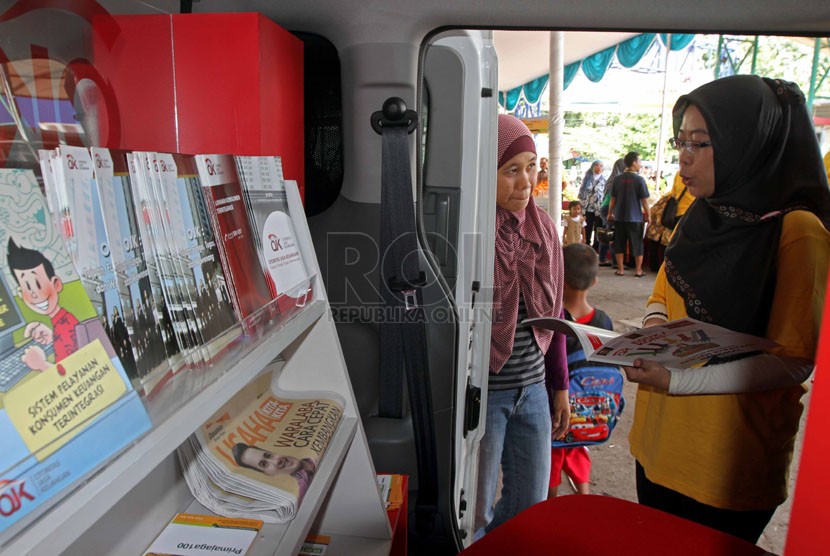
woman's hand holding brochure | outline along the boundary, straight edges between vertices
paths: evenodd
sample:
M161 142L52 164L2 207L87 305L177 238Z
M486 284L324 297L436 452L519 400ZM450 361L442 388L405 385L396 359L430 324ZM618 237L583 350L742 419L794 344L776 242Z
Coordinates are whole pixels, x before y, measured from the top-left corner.
M550 329L578 338L589 360L611 363L622 366L628 380L679 395L728 393L767 390L802 382L808 377L812 369L812 362L765 353L778 345L771 340L736 332L714 325L687 318L657 324L622 334L555 318L535 318L524 321L536 326ZM752 365L752 373L745 372L746 365ZM694 372L687 372L692 368L699 369Z

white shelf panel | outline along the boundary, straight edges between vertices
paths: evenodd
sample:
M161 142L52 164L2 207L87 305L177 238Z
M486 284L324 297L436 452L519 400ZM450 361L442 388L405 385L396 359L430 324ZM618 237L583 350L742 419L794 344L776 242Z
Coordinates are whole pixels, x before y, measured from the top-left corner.
M251 548L246 554L250 556L291 556L296 554L307 535L312 524L340 470L353 441L358 425L357 419L344 417L323 456L319 467L294 519L290 522L278 524L265 524ZM183 512L199 514L216 515L195 501Z
M309 303L286 322L254 341L233 361L221 361L212 367L175 376L154 399L144 401L155 427L77 486L59 494L61 498L45 511L32 516L19 529L15 527L7 533L15 534L0 550L3 554L26 555L61 553L101 518L164 459L170 455L189 435L275 358L325 313L326 303L320 299Z
M342 555L381 556L388 556L391 549L392 540L387 539L386 540L345 535L331 535L331 540L325 553L333 556ZM325 535L325 532L321 532L320 535Z

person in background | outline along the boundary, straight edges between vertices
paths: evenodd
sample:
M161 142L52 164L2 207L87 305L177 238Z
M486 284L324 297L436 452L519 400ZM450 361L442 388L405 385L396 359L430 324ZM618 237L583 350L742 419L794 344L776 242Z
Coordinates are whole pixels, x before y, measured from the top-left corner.
M596 252L585 243L567 244L563 249L564 275L564 290L563 303L567 320L613 331L612 319L603 311L592 306L588 300L588 290L598 282L598 266L599 258ZM572 481L578 494L590 494L590 482L591 459L587 447L580 446L569 448L551 448L551 471L548 498L557 496L563 470ZM576 337L567 337L566 342L569 372L586 365L585 353Z
M598 250L598 243L593 232L595 228L602 225L600 214L600 208L604 197L606 186L606 179L603 174L604 164L599 160L595 160L584 176L578 195L578 199L582 204L586 225L586 243L593 246Z
M561 245L554 223L549 216L537 207L530 193L536 183L537 173L535 148L530 131L522 121L510 115L498 115L497 194L493 310L485 432L480 443L479 466L474 528L477 539L530 506L546 499L550 468L550 439L563 435L569 422L568 378L564 335L522 324L527 317L562 316L563 269ZM501 470L502 481L501 498L495 499Z
M547 182L549 178L548 171L548 159L545 157L541 157L539 160L539 168L537 178L537 183Z
M578 243L587 243L586 228L586 220L582 212L582 204L578 201L571 201L568 206L568 214L563 215L563 245Z
M542 157L539 162L539 169L537 173L537 181L536 185L533 189L533 193L534 197L543 196L547 196L549 193L549 183L547 158Z
M648 204L649 192L644 179L638 173L641 168L640 155L636 152L629 152L624 159L625 167L625 172L616 177L611 185L611 195L609 207L609 221L614 222L614 248L617 265L616 275L624 276L624 260L627 244L631 256L635 262L635 277L639 278L645 275L642 268L644 224L649 223Z
M670 142L679 152L680 173L689 193L696 198L673 235L649 300L644 326L687 317L777 341L774 349L677 373L643 357L624 369L629 380L639 383L629 447L636 461L637 492L640 503L701 523L755 543L777 508L787 497L788 473L802 409L803 383L812 371L819 334L830 254L830 191L811 120L801 91L792 83L749 75L721 78L680 97L673 109L675 135Z
M609 211L611 191L611 185L616 177L625 171L625 164L623 158L619 158L614 163L611 173L607 179L604 196L600 208L600 216L603 227L610 228L608 215ZM612 254L613 242L604 242L600 241L599 256L599 267L610 267L613 265L612 260Z
M657 272L663 260L665 249L669 242L673 229L665 228L661 222L661 218L667 202L670 198L677 199L677 208L676 213L677 223L675 227L679 224L680 217L686 212L695 198L688 193L679 172L674 176L673 189L652 205L649 210L650 220L644 240L644 262L653 272Z

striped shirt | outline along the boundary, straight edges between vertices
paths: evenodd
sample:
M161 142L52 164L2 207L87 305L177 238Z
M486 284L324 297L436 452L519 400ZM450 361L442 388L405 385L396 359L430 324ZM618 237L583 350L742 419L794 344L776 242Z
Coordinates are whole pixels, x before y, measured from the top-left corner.
M543 381L545 377L544 355L538 346L531 326L520 324L525 319L529 317L523 296L519 295L519 302L517 324L512 352L499 374L489 373L489 390L505 390L523 387Z

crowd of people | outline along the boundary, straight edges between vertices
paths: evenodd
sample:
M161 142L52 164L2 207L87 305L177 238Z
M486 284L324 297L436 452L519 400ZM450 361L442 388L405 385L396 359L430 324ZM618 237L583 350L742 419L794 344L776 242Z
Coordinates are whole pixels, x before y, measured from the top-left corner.
M775 510L787 497L787 479L802 410L801 398L814 364L830 257L830 189L824 164L802 92L792 83L753 76L730 76L709 83L679 98L673 109L673 135L669 144L679 154L679 173L664 201L650 204L639 153L631 151L615 163L607 179L602 161L593 161L563 219L562 241L553 220L536 206L532 193L537 183L537 156L530 132L517 117L498 116L497 203L493 302L499 316L492 325L485 436L482 440L476 513L477 538L555 492L560 468L565 470L583 493L589 490L590 457L582 453L551 453L550 441L563 437L569 426L568 371L571 353L563 335L524 324L527 317L558 316L608 326L610 319L587 302L587 291L596 281L598 267L614 264L616 276L626 275L626 261L642 277L646 225L660 232L649 240L661 245L654 286L644 313L644 326L688 317L775 341L775 349L716 361L682 372L643 357L622 370L628 380L638 384L630 442L638 502L756 543ZM503 484L500 496L496 492L499 475Z

